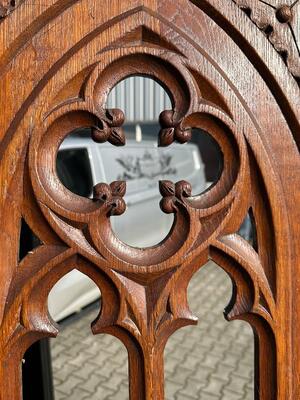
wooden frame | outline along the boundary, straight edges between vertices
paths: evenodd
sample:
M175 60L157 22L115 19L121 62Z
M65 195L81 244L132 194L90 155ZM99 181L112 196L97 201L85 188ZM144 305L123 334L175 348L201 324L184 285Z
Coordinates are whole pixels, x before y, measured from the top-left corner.
M57 280L75 267L92 278L101 290L103 301L101 312L92 327L93 334L106 333L117 336L127 347L129 358L130 400L164 399L163 349L170 335L180 327L197 322L187 306L186 290L192 275L211 258L231 276L234 288L232 300L226 312L228 320L239 318L249 322L254 330L256 350L255 362L256 400L294 400L300 397L300 347L297 343L300 326L299 236L299 144L300 140L299 59L294 49L299 47L296 19L299 6L285 7L270 6L260 19L262 5L261 1L195 0L109 0L52 0L36 3L24 0L0 3L0 110L1 231L0 236L1 271L0 304L0 399L21 399L20 363L25 350L38 339L57 335L58 331L47 310L47 295ZM217 184L200 196L193 196L189 182L160 181L161 209L174 215L174 224L167 238L156 246L144 249L133 248L116 239L110 225L110 214L121 215L125 210L124 196L127 185L123 182L101 183L94 187L94 200L82 198L68 191L56 176L56 154L62 139L77 128L89 127L94 141L124 145L126 140L122 128L124 116L121 110L106 110L105 105L107 96L112 87L122 79L133 74L147 75L160 82L170 95L174 109L164 111L160 118L159 145L164 146L189 141L192 127L204 129L219 143L224 157L224 169ZM22 217L43 244L19 261L19 240ZM257 232L257 245L255 249L235 233L250 208ZM283 35L280 46L273 36L260 31L247 15L263 30L271 26L274 32ZM276 50L285 51L285 61Z

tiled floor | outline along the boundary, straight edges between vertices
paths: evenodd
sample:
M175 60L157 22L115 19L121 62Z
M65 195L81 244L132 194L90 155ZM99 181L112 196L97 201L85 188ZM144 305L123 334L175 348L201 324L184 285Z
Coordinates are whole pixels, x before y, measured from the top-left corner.
M196 274L189 287L189 297L190 307L199 318L199 326L183 328L175 333L169 341L165 350L166 392L165 399L170 400L187 400L191 399L212 400L253 400L253 369L254 365L253 354L253 336L250 326L241 321L227 322L223 316L223 310L231 296L231 281L223 271L211 262ZM86 310L71 322L63 324L61 333L57 339L53 339L51 343L56 400L64 399L73 400L89 399L94 400L128 400L127 369L127 354L123 345L116 338L106 335L92 336L88 327L98 313L95 306Z

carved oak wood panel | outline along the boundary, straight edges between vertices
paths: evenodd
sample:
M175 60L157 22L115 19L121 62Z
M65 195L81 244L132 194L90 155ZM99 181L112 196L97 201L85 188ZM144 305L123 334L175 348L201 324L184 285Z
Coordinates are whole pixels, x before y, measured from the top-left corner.
M0 3L0 127L1 221L0 242L1 262L0 311L0 399L21 399L21 359L27 348L39 338L57 336L58 328L48 315L47 296L54 283L75 267L95 281L101 290L102 306L98 318L92 325L93 334L106 333L118 337L128 349L130 399L164 399L163 351L168 338L180 327L198 322L189 310L186 291L193 274L211 258L231 276L234 288L232 300L226 310L228 320L243 319L251 324L254 332L256 351L255 360L256 400L289 400L300 398L300 349L297 336L300 328L299 236L299 127L300 99L297 81L297 38L286 35L284 47L293 49L286 64L266 36L239 7L248 10L259 27L260 4L248 1L202 0L127 0L53 0L34 2L26 0ZM156 246L141 249L128 246L116 237L110 225L110 216L125 213L126 182L98 183L94 189L93 199L82 198L66 189L56 175L56 157L59 146L67 135L79 128L90 128L92 140L101 143L107 141L126 150L126 138L122 129L125 117L122 110L106 109L106 99L111 89L123 78L138 74L152 77L166 89L172 101L172 110L165 110L160 117L159 146L172 146L173 142L185 143L191 139L192 128L202 128L217 141L223 153L224 167L219 182L199 196L187 182L159 181L162 211L174 214L174 223L168 236ZM19 261L19 237L22 217L43 244ZM249 209L252 213L257 234L257 244L254 249L236 233Z

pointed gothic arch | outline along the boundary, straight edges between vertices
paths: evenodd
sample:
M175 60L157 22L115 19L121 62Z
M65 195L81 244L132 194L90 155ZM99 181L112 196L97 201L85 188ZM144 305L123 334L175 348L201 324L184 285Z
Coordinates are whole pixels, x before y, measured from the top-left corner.
M291 400L299 397L300 352L296 337L300 327L298 268L300 257L297 239L299 232L299 181L300 103L297 62L292 41L298 38L295 34L286 38L287 64L268 39L234 1L214 0L135 0L123 2L115 0L52 0L39 5L26 0L0 6L0 104L3 111L0 115L1 230L0 235L1 272L0 303L0 399L21 399L20 360L27 347L39 338L56 334L56 329L48 318L45 300L53 284L74 266L91 277L101 289L103 306L98 319L93 326L93 333L105 332L119 337L127 347L129 355L131 399L163 399L163 350L168 337L182 326L196 323L188 308L186 290L193 273L211 258L229 273L236 288L228 317L245 319L253 326L256 340L256 398L262 400ZM55 163L57 150L64 137L77 128L90 127L93 140L120 146L126 141L122 128L124 117L122 111L105 109L107 95L118 81L135 74L147 75L162 84L172 98L172 110L165 110L161 115L160 146L171 146L174 141L185 144L191 137L191 128L202 128L214 137L224 154L224 170L217 184L199 196L193 196L189 182L160 181L161 207L164 212L174 213L174 224L168 236L158 245L143 249L130 247L118 240L111 230L109 216L125 212L124 196L126 188L125 182L99 183L94 189L94 199L85 199L70 192L61 184L56 174ZM17 258L22 217L43 243L20 262ZM236 233L248 209L252 209L257 231L257 250L238 237ZM282 21L282 11L273 10L282 23L291 23L295 7L286 21ZM255 4L249 0L249 7L255 13Z

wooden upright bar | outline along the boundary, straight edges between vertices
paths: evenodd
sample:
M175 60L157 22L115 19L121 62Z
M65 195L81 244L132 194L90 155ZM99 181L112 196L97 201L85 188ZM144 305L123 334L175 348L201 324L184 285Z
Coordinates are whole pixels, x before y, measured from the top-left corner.
M57 336L58 328L48 315L47 297L54 284L74 267L95 281L102 293L102 309L92 328L94 334L110 334L119 338L128 349L131 400L164 400L164 347L172 333L185 325L198 323L188 307L186 290L193 274L211 258L231 276L234 288L232 301L226 311L228 320L243 319L251 324L255 338L255 398L261 400L300 400L300 245L300 156L299 33L300 2L264 2L257 0L80 0L14 1L0 0L0 291L0 400L21 400L21 360L29 346L41 338ZM122 127L126 118L122 110L106 109L106 100L110 91L120 80L133 75L149 76L159 82L167 91L172 101L172 110L164 110L160 117L159 146L172 146L172 142L185 143L191 139L193 127L204 130L217 141L223 154L223 171L216 185L198 196L188 182L157 181L163 212L174 214L174 224L166 238L156 246L141 249L128 246L116 237L110 225L110 216L125 213L126 182L99 183L94 187L94 199L80 197L64 187L56 174L56 155L61 142L76 129L89 128L92 139L97 143L109 142L126 150L126 138ZM22 218L43 244L19 260L19 244ZM256 229L257 245L253 247L236 233L249 209Z

